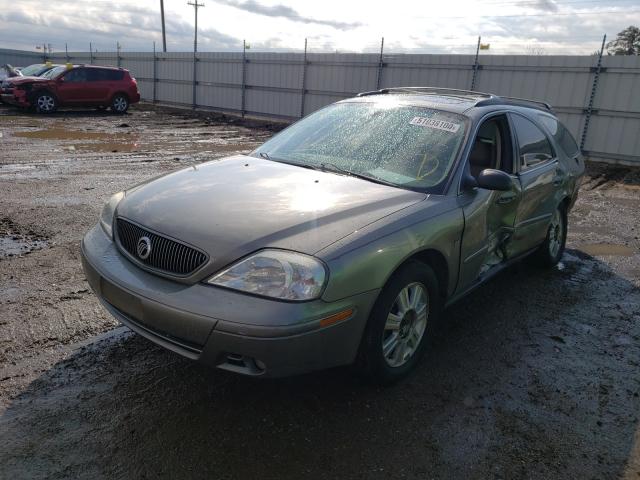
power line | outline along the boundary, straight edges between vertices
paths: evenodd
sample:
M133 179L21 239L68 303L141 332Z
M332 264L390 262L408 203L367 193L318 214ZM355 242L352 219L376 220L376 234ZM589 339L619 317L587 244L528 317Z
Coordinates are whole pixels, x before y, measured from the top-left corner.
M634 13L640 13L640 10L620 10L606 11L598 10L600 11L586 12L581 12L559 13L554 12L550 13L542 14L492 15L478 15L456 16L414 16L411 18L426 19L461 19L484 18L514 18L537 17L551 17L564 16L587 15L618 14L622 14L626 15Z

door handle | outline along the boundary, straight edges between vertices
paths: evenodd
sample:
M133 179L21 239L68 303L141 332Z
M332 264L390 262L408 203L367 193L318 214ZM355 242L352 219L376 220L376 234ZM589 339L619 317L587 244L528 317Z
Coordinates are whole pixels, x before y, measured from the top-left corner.
M499 197L498 198L496 203L499 204L505 204L509 203L515 199L517 195L513 192L509 192L504 194L503 194Z

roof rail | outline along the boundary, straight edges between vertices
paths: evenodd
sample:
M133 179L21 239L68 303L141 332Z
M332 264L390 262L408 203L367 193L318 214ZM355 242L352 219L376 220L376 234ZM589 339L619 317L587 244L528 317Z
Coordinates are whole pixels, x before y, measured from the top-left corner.
M482 97L475 104L475 106L503 105L511 105L542 109L553 112L551 105L545 102L516 97L500 96L494 94L467 90L435 87L390 87L377 90L362 92L356 95L360 97L373 95L393 93L406 93L427 94L438 95L467 96Z
M447 88L435 87L390 87L377 90L362 92L356 95L359 97L379 94L396 93L440 94L459 95L472 95L478 97L485 97L490 98L492 94L468 90Z
M478 106L499 105L503 104L528 107L542 109L553 112L553 108L549 103L516 97L500 96L493 96L485 100L482 100L475 105Z

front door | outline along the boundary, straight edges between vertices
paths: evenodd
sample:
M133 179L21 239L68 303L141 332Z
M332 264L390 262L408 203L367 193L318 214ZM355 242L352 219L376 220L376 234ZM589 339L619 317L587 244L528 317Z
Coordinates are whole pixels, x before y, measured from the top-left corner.
M87 88L87 73L85 68L73 68L63 75L57 82L57 89L56 94L58 99L61 104L73 105L78 104L85 103L90 100L91 93Z
M463 292L481 280L487 273L510 257L509 246L512 240L518 207L522 198L522 191L518 177L514 172L514 143L506 113L488 119L480 126L467 162L468 173L475 177L485 168L501 169L512 176L512 187L510 191L494 191L478 188L463 192L459 198L464 213L465 225L461 246L460 273L457 291Z

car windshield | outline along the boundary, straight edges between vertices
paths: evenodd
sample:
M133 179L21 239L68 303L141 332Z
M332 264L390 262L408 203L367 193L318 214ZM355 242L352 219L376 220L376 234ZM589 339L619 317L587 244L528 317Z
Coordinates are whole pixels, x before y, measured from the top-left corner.
M41 64L34 64L29 66L22 69L21 70L21 74L24 76L34 76L39 74L45 67L45 65Z
M41 75L41 77L50 79L54 79L56 78L67 70L67 66L58 66L54 68Z
M327 107L296 123L268 141L251 154L262 158L359 177L404 188L430 191L436 194L442 188L454 163L465 133L465 116L422 107L400 105L387 101L367 103L342 103Z

